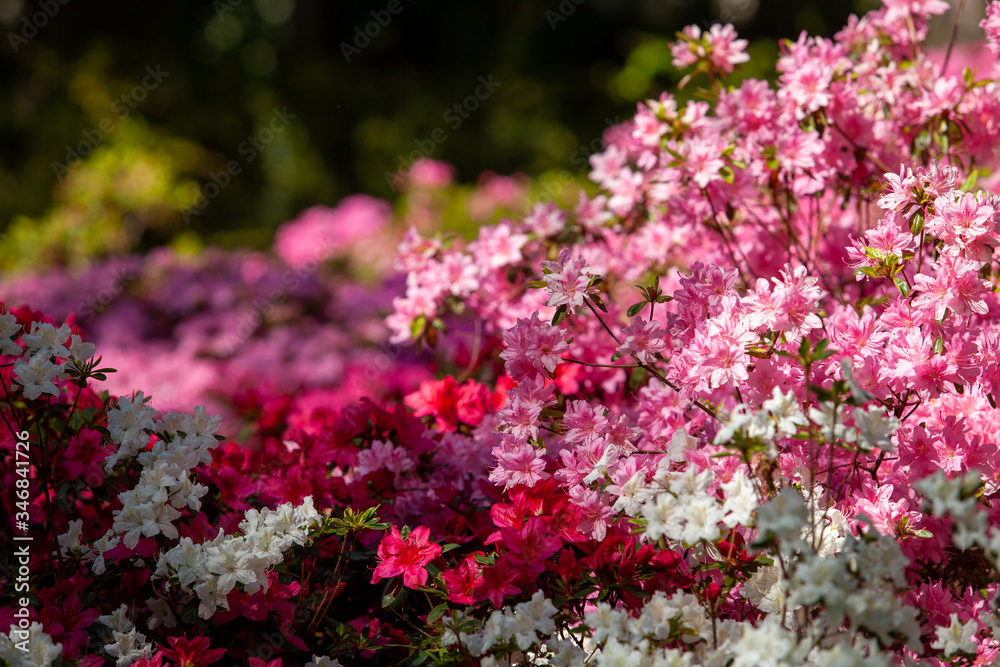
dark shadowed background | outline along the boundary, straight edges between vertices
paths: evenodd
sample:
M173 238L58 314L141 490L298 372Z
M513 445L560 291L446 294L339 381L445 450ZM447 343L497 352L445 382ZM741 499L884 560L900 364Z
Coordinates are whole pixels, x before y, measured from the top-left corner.
M27 261L70 262L77 254L166 243L267 244L276 227L308 205L335 202L354 191L392 197L388 176L421 154L453 163L460 181L473 181L483 171L537 175L556 168L580 172L607 125L630 117L637 101L671 88L681 77L670 65L668 43L683 25L729 21L750 41L752 60L742 75L770 77L779 40L807 31L832 36L851 14L873 8L866 0L823 2L787 0L530 0L321 2L317 0L238 0L151 2L64 0L0 0L0 229L7 229L0 260L12 267ZM38 234L60 241L38 255Z

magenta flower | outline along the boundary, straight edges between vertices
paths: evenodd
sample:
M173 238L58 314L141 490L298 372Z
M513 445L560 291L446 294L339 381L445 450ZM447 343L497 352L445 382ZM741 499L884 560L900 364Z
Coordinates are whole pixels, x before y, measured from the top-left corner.
M397 527L393 526L390 534L383 538L377 549L377 555L381 562L375 568L371 582L376 583L382 579L403 575L403 586L414 589L425 584L428 578L425 566L442 552L442 547L429 541L429 528L422 526L413 529L404 541Z

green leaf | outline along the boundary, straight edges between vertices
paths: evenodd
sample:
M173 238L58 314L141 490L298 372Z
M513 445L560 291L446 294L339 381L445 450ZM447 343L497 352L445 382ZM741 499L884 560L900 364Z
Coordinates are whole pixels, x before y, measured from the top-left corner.
M974 168L961 187L962 191L969 192L973 188L979 179L980 175L979 171Z
M923 230L925 221L922 209L917 209L911 216L909 220L909 229L914 236L919 236Z
M995 399L991 392L986 395L988 400L988 401L993 409L997 409L997 404Z
M892 277L892 280L897 289L904 298L908 297L910 294L910 288L909 286L903 277L897 275Z
M566 305L564 304L557 308L552 320L552 326L556 326L562 322L565 318L567 311Z
M633 317L639 313L646 304L647 302L643 301L634 304L629 307L626 314L629 318Z
M449 609L447 602L443 602L435 607L428 613L426 621L429 624L433 624L443 616Z
M596 294L592 294L594 295L590 295L590 298L595 305L603 312L606 313L608 312L600 296Z
M819 361L824 360L832 356L837 353L837 350L827 350L813 355L813 361Z
M455 543L449 543L442 546L442 553L446 553L450 551L460 547L460 545Z
M933 354L938 355L942 354L944 350L944 341L942 337L938 336L935 340L932 348Z
M494 561L494 557L493 556L477 553L473 556L475 561L479 564L489 566L493 565Z
M381 600L382 609L392 606L405 592L403 586L402 580L398 578L395 578L388 581L382 595Z
M919 530L915 530L910 533L912 536L927 539L932 538L933 534L929 531L925 529L921 529Z
M425 316L418 316L411 324L411 337L414 339L418 339L426 328L427 320Z
M886 259L886 255L882 251L866 246L862 246L865 253L869 258L881 261Z

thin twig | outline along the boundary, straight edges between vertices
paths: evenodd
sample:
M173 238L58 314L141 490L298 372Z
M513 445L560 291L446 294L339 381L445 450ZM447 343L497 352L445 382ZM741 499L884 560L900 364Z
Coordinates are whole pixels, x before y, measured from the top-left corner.
M965 0L959 0L958 6L951 36L942 67L941 74L942 78L946 75L952 52L955 43L956 43L960 25L961 18L964 10Z

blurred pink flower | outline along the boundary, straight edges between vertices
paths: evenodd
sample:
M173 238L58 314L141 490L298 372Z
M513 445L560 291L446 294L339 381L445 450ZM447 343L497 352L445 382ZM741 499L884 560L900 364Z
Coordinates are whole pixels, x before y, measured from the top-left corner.
M352 243L378 235L389 223L393 211L388 202L365 195L358 194L346 198L334 209L318 206L307 209L294 220L285 224L277 231L274 242L274 248L277 255L292 267L300 267L312 262L319 262L344 252Z

